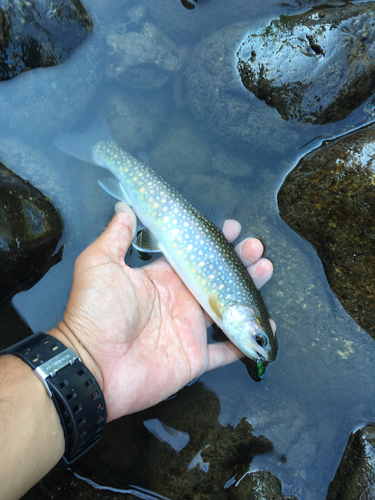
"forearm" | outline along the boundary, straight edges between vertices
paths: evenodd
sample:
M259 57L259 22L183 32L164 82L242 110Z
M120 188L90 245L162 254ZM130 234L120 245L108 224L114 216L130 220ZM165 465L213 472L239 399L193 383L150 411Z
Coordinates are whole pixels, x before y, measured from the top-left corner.
M30 367L20 359L12 355L0 356L0 500L18 499L49 471L57 463L64 453L65 444L63 431L58 414L53 403L49 398L41 382Z

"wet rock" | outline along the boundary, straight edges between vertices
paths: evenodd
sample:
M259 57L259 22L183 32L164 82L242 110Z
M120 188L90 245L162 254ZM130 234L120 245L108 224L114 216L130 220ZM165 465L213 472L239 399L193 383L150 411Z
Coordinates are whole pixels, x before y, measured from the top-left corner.
M257 472L246 474L237 485L232 485L228 491L230 500L283 500L282 491L282 486L280 480L271 473L267 471L257 471ZM292 497L284 497L290 500L292 500Z
M54 66L66 59L70 54L87 36L92 29L92 23L80 0L69 1L65 0L58 0L53 2L44 0L37 0L33 2L24 0L17 2L8 2L7 8L0 8L0 81L11 79L24 71L39 67Z
M16 343L33 334L33 332L18 313L10 302L2 303L0 300L0 316L1 320L0 343L0 351Z
M375 45L373 41L375 34L375 7L373 3L357 5L343 5L318 9L294 16L282 16L258 32L250 32L243 40L237 54L238 58L237 66L244 86L253 92L257 97L276 109L285 120L296 119L301 121L322 124L341 120L366 100L375 91Z
M285 222L310 242L315 248L323 263L328 282L346 310L355 320L375 338L375 223L374 219L375 207L375 143L374 139L375 125L366 128L330 142L302 158L292 172L288 174L278 194L278 201L280 213Z
M327 500L371 500L375 498L375 425L368 425L351 434L347 445L334 479L330 484L328 491Z
M195 7L194 3L191 2L187 0L181 0L181 3L186 9L191 10L195 8ZM196 2L197 2L197 0L193 0Z
M242 148L247 144L251 143L252 151L252 163L256 163L258 155L261 162L265 155L281 153L293 146L298 136L296 129L292 130L280 117L275 116L275 111L265 105L243 87L237 71L233 61L244 32L248 27L248 23L241 22L222 29L200 42L190 56L189 63L186 69L183 82L184 93L182 93L195 118L202 123L206 133L211 135L232 146ZM268 147L272 140L273 148Z
M93 35L89 44L82 44L79 50L72 49L85 39L74 35L75 43L71 42L72 51L66 43L73 39L64 32L76 27L87 35L88 29L83 28L69 20L66 10L58 9L60 2L55 2L51 7L51 17L55 12L56 16L51 18L51 22L57 31L44 31L40 25L41 36L51 36L53 47L55 51L60 47L61 56L57 56L56 63L69 58L64 64L60 64L48 70L37 68L32 71L24 71L21 78L14 78L9 82L2 85L0 95L0 107L2 111L3 134L11 138L23 136L23 140L27 142L31 136L33 143L37 137L44 141L50 140L61 132L67 129L65 123L71 123L80 113L97 106L97 100L92 104L93 95L101 81L102 73L98 70L103 66L102 53L102 43L98 36ZM64 0L69 10L75 11L80 2ZM32 5L49 5L43 0L38 0ZM58 13L62 15L61 19L56 17ZM14 2L15 7L22 2ZM57 10L52 9L55 4Z
M141 23L131 21L117 26L115 33L110 34L105 38L108 46L108 56L106 73L110 78L114 78L124 86L147 89L160 87L166 83L171 76L177 72L180 66L179 53L173 42L169 39L154 25L147 22Z
M0 295L0 300L7 300L20 291L29 289L42 278L47 271L55 264L61 260L62 248L55 254L56 248L61 238L63 229L60 217L50 200L28 182L19 177L0 163L0 270L1 274Z

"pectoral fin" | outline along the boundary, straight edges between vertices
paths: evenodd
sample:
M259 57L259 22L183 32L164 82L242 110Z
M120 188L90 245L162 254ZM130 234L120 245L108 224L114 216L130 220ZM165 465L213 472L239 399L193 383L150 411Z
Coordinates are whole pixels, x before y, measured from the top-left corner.
M141 252L154 253L163 251L159 248L159 243L149 230L146 228L138 231L135 239L133 240L132 245L135 249Z
M98 180L98 183L102 189L103 189L110 195L119 200L131 205L125 190L122 184L114 177L110 175L110 177L103 178Z
M211 310L220 322L222 321L222 315L220 309L220 307L217 296L216 294L210 294L209 297L209 303Z

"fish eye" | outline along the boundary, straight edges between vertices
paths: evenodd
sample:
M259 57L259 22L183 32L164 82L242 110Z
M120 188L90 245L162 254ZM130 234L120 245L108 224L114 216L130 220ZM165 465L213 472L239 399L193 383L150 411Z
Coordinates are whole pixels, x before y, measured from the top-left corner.
M256 339L255 339L257 343L260 347L264 347L267 343L267 341L263 338L265 337L260 336L256 336Z

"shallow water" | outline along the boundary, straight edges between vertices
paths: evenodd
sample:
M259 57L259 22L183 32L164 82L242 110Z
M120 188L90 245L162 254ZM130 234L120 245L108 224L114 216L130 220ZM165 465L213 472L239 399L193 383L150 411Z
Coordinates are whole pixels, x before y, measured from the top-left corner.
M375 420L374 397L375 343L346 313L328 286L321 263L312 247L285 225L278 214L276 199L278 189L299 158L322 141L371 120L372 107L367 103L340 123L323 126L304 125L285 121L263 103L253 99L254 111L264 113L263 133L242 145L225 146L227 153L246 162L252 168L246 180L232 180L227 193L236 193L229 201L229 217L237 217L243 226L243 235L259 235L267 244L267 254L275 265L274 277L262 292L278 330L279 354L276 362L268 367L263 383L256 383L249 377L243 364L239 363L205 374L200 380L219 402L218 411L212 413L212 425L235 426L244 416L252 424L257 435L262 434L274 444L274 452L255 456L250 470L269 469L282 480L284 494L297 495L300 500L320 500L325 498L329 483L333 478L350 433L362 425ZM193 147L191 167L195 174L218 176L207 168L206 158L223 144L194 119L179 92L184 67L160 89L136 89L108 78L103 69L106 57L104 38L129 18L126 13L141 1L92 3L90 12L96 26L94 32L67 62L58 67L31 71L0 85L0 104L2 111L0 130L0 156L7 167L26 178L53 200L64 220L64 257L33 289L15 296L12 303L34 331L50 329L61 319L70 289L74 260L82 250L100 234L113 214L114 200L98 187L96 180L104 175L102 169L65 156L52 145L57 133L86 127L99 112L114 120L117 100L145 104L143 113L123 116L130 139L121 136L121 145L133 153L147 152L153 168L193 200L205 200L205 190L189 182L191 171L174 175L174 150L180 148L184 140L173 132L183 127L186 141L185 151ZM77 464L77 470L101 484L126 489L130 483L153 490L158 474L153 435L140 423L157 417L166 425L185 432L183 418L169 422L168 410L156 409L111 424L98 448ZM200 39L233 22L246 20L256 28L274 16L297 11L297 5L284 6L271 2L233 2L230 17L225 0L205 1L189 12L177 1L160 2L160 12L145 2L145 21L153 22L163 30L163 8L167 5L181 19L182 29L168 32L178 48L190 54ZM129 442L137 449L142 467L129 462ZM285 142L281 146L271 132L280 129ZM168 497L168 483L155 492ZM184 391L175 398L182 406L186 395ZM190 416L199 424L199 409ZM132 255L133 266L141 263ZM129 437L129 428L137 431ZM220 182L227 181L222 172Z

